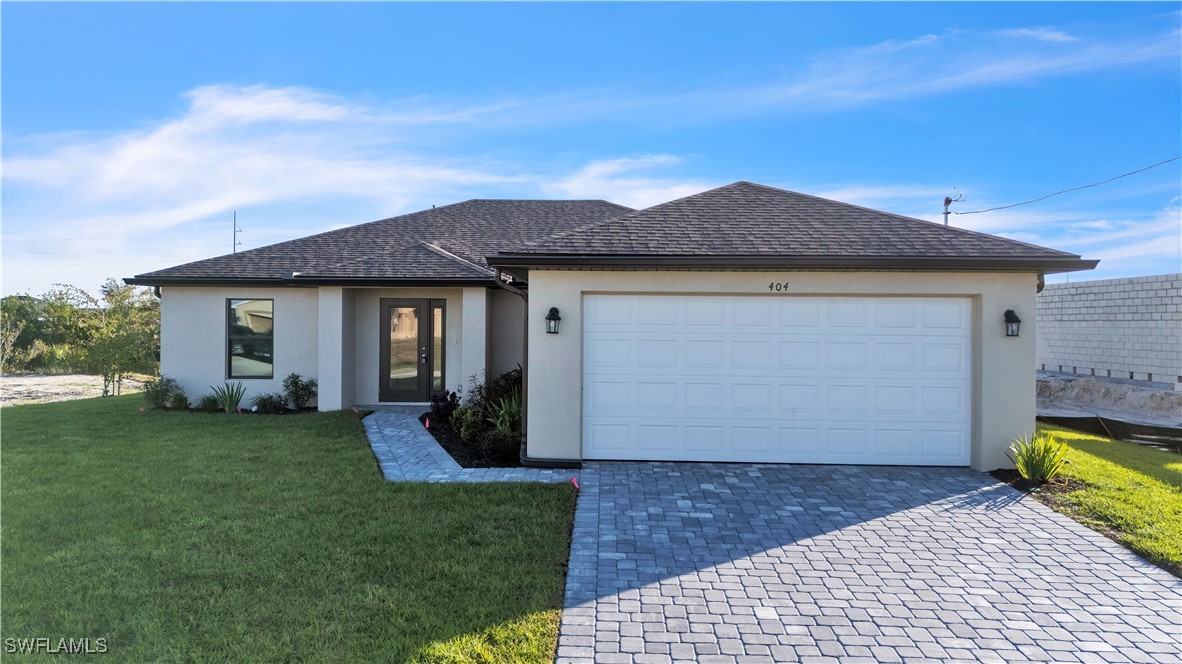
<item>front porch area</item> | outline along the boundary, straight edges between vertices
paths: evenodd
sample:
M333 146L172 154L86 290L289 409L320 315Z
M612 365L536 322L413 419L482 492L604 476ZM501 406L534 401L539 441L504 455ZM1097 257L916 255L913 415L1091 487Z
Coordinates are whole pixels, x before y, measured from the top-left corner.
M504 290L482 286L443 288L318 287L317 360L319 387L318 409L325 412L362 404L422 403L446 389L464 394L471 376L497 375L516 367L524 356L524 305L518 297Z

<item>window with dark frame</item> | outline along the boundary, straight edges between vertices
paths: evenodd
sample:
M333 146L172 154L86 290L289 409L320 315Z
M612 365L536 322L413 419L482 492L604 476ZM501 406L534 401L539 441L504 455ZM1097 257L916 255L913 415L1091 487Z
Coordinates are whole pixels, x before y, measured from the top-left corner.
M227 299L227 378L251 379L255 378L268 379L273 377L274 349L273 299Z

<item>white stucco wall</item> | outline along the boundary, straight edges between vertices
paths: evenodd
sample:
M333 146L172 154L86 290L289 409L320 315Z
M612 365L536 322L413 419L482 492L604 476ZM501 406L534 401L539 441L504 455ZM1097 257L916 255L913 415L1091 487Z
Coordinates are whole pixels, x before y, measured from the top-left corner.
M972 468L984 470L1013 466L1004 453L1012 438L1033 431L1035 412L1035 307L1037 274L987 273L818 272L804 273L735 272L533 271L529 275L529 321L541 321L550 307L559 307L563 319L560 335L547 335L540 324L528 326L529 359L528 398L528 452L531 457L554 459L581 459L582 349L582 297L589 293L655 293L700 294L714 293L768 295L768 283L787 281L790 285L784 296L821 295L959 296L973 298L974 371ZM1003 311L1013 308L1023 320L1020 338L1004 337Z
M525 303L519 296L502 289L490 291L489 310L489 372L491 376L497 376L524 364L524 329Z
M302 288L270 288L190 287L168 286L161 288L161 374L177 380L192 401L212 392L211 386L219 386L229 380L226 372L227 336L227 299L273 299L274 355L273 379L238 378L247 389L244 405L261 393L282 392L282 379L294 371L307 378L318 376L318 290Z
M318 364L319 384L317 404L320 410L338 410L354 404L356 387L354 290L338 287L320 287L318 291L318 330Z

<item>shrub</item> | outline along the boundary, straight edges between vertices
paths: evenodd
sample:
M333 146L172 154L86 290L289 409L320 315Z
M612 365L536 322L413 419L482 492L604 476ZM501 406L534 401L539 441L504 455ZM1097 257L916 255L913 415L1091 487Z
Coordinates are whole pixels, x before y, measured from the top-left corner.
M205 413L212 413L221 412L223 408L218 397L212 394L201 396L196 407L198 411Z
M171 406L174 396L179 393L183 396L183 391L177 382L173 379L162 376L150 378L143 383L143 394L148 404L155 409L166 409Z
M1014 463L1022 477L1033 483L1042 484L1055 477L1066 463L1067 445L1056 441L1052 435L1036 436L1022 436L1014 440L1007 451L1007 455Z
M519 436L513 435L507 435L496 429L492 429L481 432L478 437L476 445L487 459L501 461L512 461L519 455L521 442Z
M503 399L510 396L515 389L520 393L522 385L522 372L519 368L504 373L492 380L482 382L475 376L469 377L470 385L467 404L479 412L482 419L489 417L491 408Z
M272 414L282 413L286 410L287 406L288 397L280 393L272 393L268 394L260 394L252 399L252 404L254 411L261 413Z
M447 423L451 421L451 416L460 405L460 398L457 392L446 391L443 393L432 396L431 401L431 417L440 422Z
M514 387L510 394L498 400L487 408L489 414L487 419L494 427L497 432L506 437L512 437L520 434L522 407L520 387Z
M190 409L190 402L183 390L178 387L177 389L170 398L168 407L173 410L186 411Z
M293 408L298 411L307 407L312 399L316 398L318 385L317 381L314 377L303 381L299 373L290 373L283 381L284 394L286 395L286 400L291 402Z
M47 346L38 359L39 366L38 371L48 374L63 374L74 373L84 370L86 358L84 348L78 346L62 343Z
M475 409L469 406L460 406L455 409L452 415L450 422L452 426L459 434L462 440L470 444L476 444L479 435L484 428L484 423L479 414Z
M225 413L233 413L237 411L245 394L246 389L241 381L233 383L227 382L222 386L218 387L211 387L214 396L218 401L219 406Z

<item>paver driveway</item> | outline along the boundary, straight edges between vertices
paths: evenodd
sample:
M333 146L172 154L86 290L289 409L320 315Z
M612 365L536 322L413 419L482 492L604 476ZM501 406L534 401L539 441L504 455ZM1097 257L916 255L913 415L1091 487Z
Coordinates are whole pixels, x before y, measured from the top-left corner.
M934 660L999 661L1182 661L1182 582L1100 535L981 474L965 469L657 463L588 463L583 470L558 653L558 662L773 661L866 661L885 662Z

